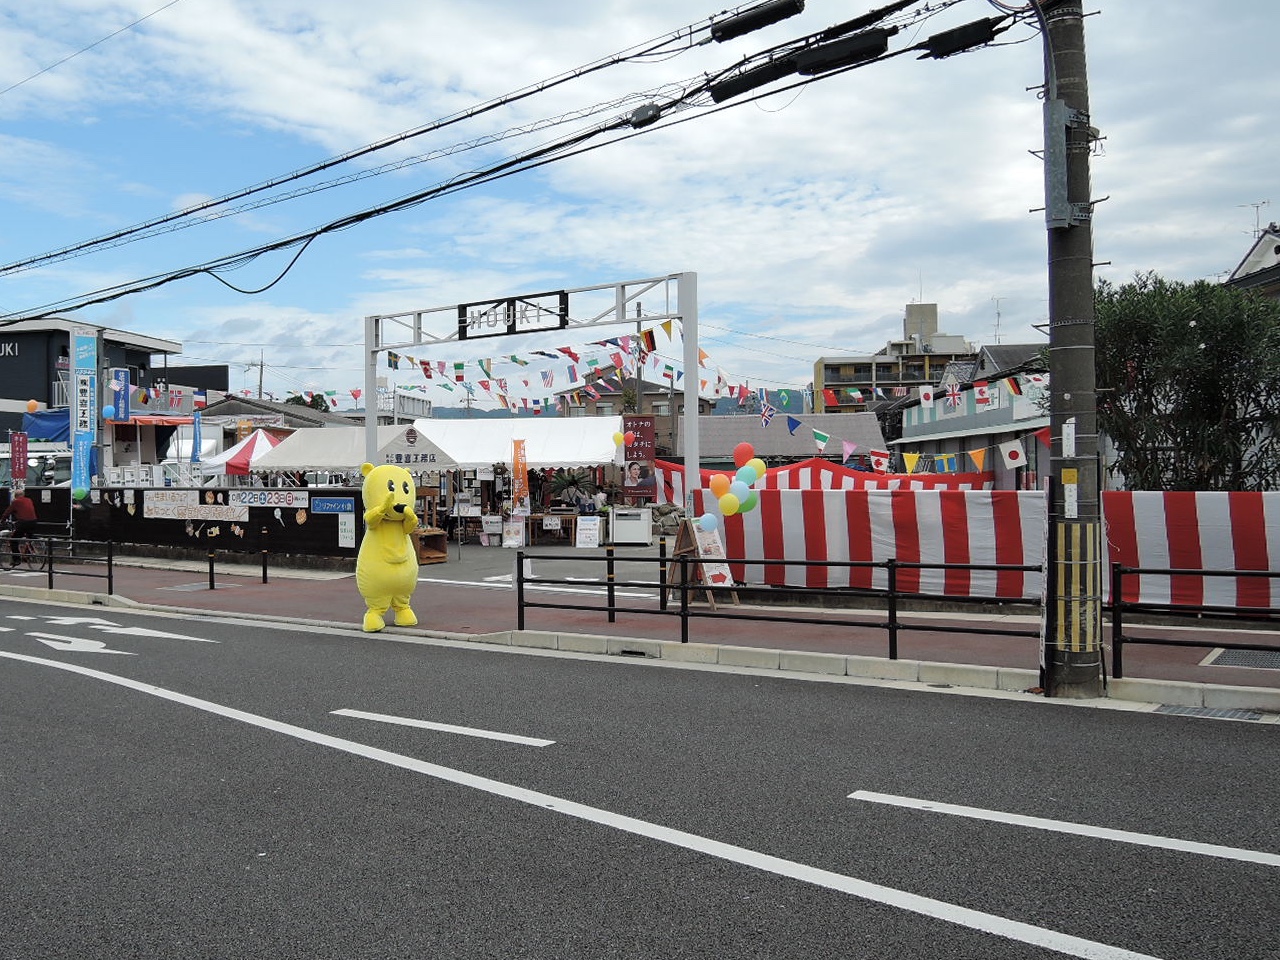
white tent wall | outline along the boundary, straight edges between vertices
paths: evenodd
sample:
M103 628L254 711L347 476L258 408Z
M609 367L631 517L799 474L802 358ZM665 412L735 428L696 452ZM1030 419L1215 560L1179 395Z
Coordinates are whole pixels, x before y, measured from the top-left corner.
M623 463L623 448L615 442L615 435L622 432L622 416L573 417L454 420L420 419L413 423L421 435L443 451L455 469L471 470L512 462L513 440L525 440L527 469L573 468Z
M366 460L365 429L361 427L300 428L255 462L254 470L287 472L306 471L329 472L355 472ZM415 474L452 469L455 465L442 450L409 424L395 426L379 426L377 435L379 463L398 463ZM414 440L409 440L412 429Z

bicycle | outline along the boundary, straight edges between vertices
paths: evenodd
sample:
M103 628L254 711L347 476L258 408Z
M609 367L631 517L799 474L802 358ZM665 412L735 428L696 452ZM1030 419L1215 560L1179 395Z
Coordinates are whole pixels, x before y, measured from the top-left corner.
M15 566L22 565L33 571L40 571L44 569L48 560L46 552L40 549L40 545L34 537L21 537L16 545L16 557L12 550L14 534L14 526L10 523L6 523L5 528L0 531L0 543L5 549L0 550L0 562L9 562ZM3 559L7 556L8 560Z

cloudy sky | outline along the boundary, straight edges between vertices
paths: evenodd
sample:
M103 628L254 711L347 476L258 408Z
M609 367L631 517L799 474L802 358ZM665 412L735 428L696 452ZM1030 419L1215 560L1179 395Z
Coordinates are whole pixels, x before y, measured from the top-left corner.
M936 62L908 54L722 110L704 99L633 137L600 134L580 154L320 236L292 263L297 247L269 253L219 277L195 276L63 316L181 341L186 362L230 362L232 389L257 389L259 359L267 391L337 390L363 387L363 317L546 290L586 287L689 271L697 272L701 348L727 381L772 389L804 387L819 356L874 352L899 335L906 303L937 302L941 329L979 344L1043 342L1048 310L1041 161L1042 43L1030 26L1018 24L987 48ZM50 0L0 4L0 267L35 258L270 181L629 52L632 58L289 184L181 222L188 227L0 274L0 314L12 314L227 257L380 206L608 122L767 49L864 14L873 2L810 0L801 15L725 43L698 43L724 7L679 0L362 0ZM1256 226L1280 219L1275 167L1280 91L1272 77L1280 8L1274 1L1100 0L1085 11L1092 118L1104 138L1092 160L1098 276L1121 282L1145 270L1182 280L1222 278L1246 255ZM989 0L932 1L896 15L892 51L959 24L1001 13ZM581 344L625 331L625 327L434 346L419 355L449 362ZM322 183L327 188L265 205L250 202ZM679 343L659 347L678 359Z

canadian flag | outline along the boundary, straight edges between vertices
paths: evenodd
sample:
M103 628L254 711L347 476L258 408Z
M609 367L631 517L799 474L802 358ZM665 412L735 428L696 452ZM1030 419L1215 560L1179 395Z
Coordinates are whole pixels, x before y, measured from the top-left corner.
M1007 468L1015 468L1025 466L1027 459L1021 440L1015 439L998 445Z
M873 469L877 472L885 474L888 470L890 454L884 451L872 450L868 454Z

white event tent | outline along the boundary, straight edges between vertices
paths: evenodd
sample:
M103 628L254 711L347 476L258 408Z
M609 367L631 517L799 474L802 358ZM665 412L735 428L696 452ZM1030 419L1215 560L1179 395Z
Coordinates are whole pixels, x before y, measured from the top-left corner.
M413 422L420 435L444 452L454 469L470 470L512 463L513 442L518 439L525 442L527 469L576 468L623 462L623 448L613 438L622 431L622 416L598 417L524 417L444 420L436 419L420 419Z
M300 471L348 472L357 470L366 460L366 436L364 427L322 427L298 429L253 463L254 470L291 472ZM454 469L455 465L448 455L411 425L403 424L396 426L379 426L377 435L378 451L376 463L399 463L414 473Z

